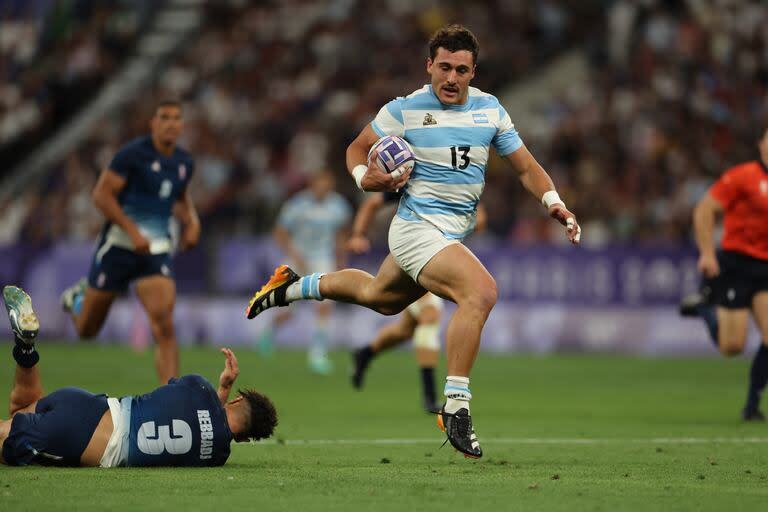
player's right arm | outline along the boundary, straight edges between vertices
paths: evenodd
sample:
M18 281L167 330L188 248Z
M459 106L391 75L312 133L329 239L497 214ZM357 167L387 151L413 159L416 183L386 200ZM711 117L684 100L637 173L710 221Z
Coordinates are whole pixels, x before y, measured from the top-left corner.
M225 366L219 378L219 386L217 391L217 395L222 404L226 404L227 402L233 385L239 375L239 368L237 360L233 351L227 348L221 348L220 351L225 357Z
M134 251L141 254L149 254L149 242L140 232L137 226L125 213L118 201L119 194L125 186L127 181L125 177L108 168L103 170L92 192L92 198L96 207L102 212L109 221L121 227L130 237L134 247Z
M693 220L696 243L699 250L699 258L697 266L699 270L703 273L705 277L710 278L717 276L720 271L718 262L716 256L716 250L713 235L716 215L724 209L722 204L709 191L696 205L693 212Z
M366 198L358 210L353 221L352 234L347 244L349 250L356 254L361 254L370 250L370 242L367 237L367 232L371 222L379 208L384 204L384 193L375 193Z
M375 164L369 165L368 158L368 152L375 142L380 138L369 123L360 133L354 141L348 146L346 155L347 170L363 191L395 191L403 187L407 181L411 171L405 172L398 179L382 170ZM358 175L362 176L358 183ZM375 162L375 157L370 160Z

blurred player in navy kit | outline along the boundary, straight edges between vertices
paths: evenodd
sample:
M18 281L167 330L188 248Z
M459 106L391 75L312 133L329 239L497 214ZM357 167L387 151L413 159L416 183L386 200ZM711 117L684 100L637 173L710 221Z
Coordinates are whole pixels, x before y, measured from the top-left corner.
M172 267L172 244L168 226L172 215L176 215L184 226L179 243L181 250L197 245L200 234L200 222L187 189L194 170L194 164L191 155L176 145L183 126L181 105L174 101L164 101L157 106L150 123L151 134L136 139L121 147L107 168L103 170L92 193L95 205L107 218L99 238L88 276L63 292L61 300L63 309L71 314L78 336L86 338L97 335L115 298L126 290L131 281L135 281L135 291L147 314L156 343L155 364L159 380L163 383L178 375L179 359L173 319L176 291Z
M686 297L679 308L684 316L699 316L704 320L713 342L723 355L732 356L743 352L747 337L750 311L763 339L754 357L750 371L747 397L741 418L746 421L766 421L760 406L761 396L768 382L768 222L768 129L758 141L759 156L754 160L740 164L726 171L710 188L708 192L696 205L693 216L693 222L699 254L698 267L705 279L703 291ZM713 236L716 214L723 213L724 229L720 250L716 250Z
M117 398L93 394L79 388L63 388L45 396L37 364L39 356L33 342L40 327L29 297L22 289L7 285L2 293L16 341L13 356L17 363L9 405L10 420L0 421L0 462L11 465L99 466L103 467L196 466L221 466L230 456L230 443L271 437L277 422L277 415L272 402L265 396L253 390L238 390L236 398L229 400L231 389L239 374L237 359L230 349L220 349L226 359L217 390L199 375L188 375L175 379L147 394Z

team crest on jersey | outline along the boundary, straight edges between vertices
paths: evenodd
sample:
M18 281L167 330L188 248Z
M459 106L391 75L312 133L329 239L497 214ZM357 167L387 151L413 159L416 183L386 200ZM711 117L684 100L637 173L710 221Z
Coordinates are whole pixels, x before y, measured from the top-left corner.
M483 113L473 113L472 115L474 123L477 124L488 124L489 122L487 114Z
M151 170L154 172L158 172L161 170L161 166L159 161L154 161L151 165Z
M180 164L178 170L179 178L180 180L184 180L186 178L186 174L187 170L185 164L181 163L183 164Z
M423 122L423 126L431 125L435 125L438 123L430 113L427 113L424 118Z

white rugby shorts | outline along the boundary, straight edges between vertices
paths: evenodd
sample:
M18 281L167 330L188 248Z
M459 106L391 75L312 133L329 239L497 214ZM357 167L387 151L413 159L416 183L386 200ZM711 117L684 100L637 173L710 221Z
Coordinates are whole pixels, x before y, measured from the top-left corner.
M388 238L389 249L399 267L418 283L418 276L423 268L436 254L449 245L460 243L460 240L448 238L438 229L427 221L407 221L395 214L390 226Z
M109 397L107 400L113 424L113 431L100 461L100 467L109 468L125 466L127 459L130 425L131 397L125 397L121 399Z

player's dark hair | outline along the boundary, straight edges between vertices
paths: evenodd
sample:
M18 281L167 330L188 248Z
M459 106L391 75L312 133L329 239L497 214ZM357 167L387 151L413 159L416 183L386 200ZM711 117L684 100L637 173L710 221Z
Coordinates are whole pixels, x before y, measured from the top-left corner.
M182 103L178 100L172 99L163 99L158 102L155 107L155 112L161 108L166 107L175 107L179 109L183 108L182 107Z
M441 27L433 34L429 42L430 59L434 60L438 49L441 47L453 53L458 51L465 50L471 52L473 57L473 63L477 62L479 51L479 44L473 33L464 26L456 24L452 24Z
M269 438L273 433L278 422L276 410L271 400L266 396L251 389L239 389L237 392L248 404L246 427L238 437L246 438L257 440Z

